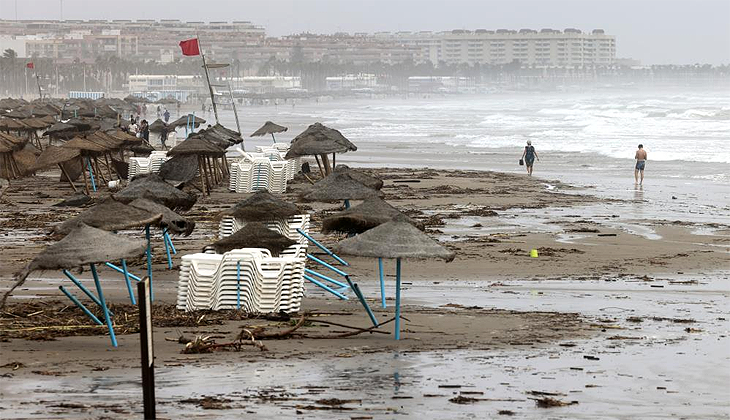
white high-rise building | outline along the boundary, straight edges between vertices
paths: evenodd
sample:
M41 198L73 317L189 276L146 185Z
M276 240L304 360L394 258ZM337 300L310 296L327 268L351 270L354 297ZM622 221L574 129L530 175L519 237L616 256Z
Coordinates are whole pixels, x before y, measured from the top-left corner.
M502 29L494 31L480 29L475 31L463 30L455 30L448 32L419 32L377 33L376 38L392 40L417 49L414 59L418 62L430 61L436 65L442 62L449 64L505 64L517 61L522 65L552 67L611 66L615 61L615 36L605 34L600 28L588 33L570 28L563 31L548 29L537 30L525 29L518 31Z

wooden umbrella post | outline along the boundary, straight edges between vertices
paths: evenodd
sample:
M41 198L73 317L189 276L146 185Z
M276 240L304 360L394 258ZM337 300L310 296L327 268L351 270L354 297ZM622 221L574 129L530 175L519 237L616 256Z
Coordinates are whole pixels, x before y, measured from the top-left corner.
M84 187L86 194L86 195L90 195L90 192L88 184L88 179L86 173L86 169L84 163L85 159L82 157L80 157L80 158L82 162L82 171L84 182Z
M62 174L67 178L67 180L70 184L75 192L77 192L78 191L69 175L61 163L58 164L58 165L61 170Z
M320 162L319 157L318 155L315 155L315 158L317 162L320 172L320 173L324 179L325 175L325 174L322 168L322 166Z
M327 155L328 154L322 154L321 157L325 172L325 175L329 175L331 172L330 164L329 163L329 159Z
M332 169L333 171L336 167L336 154L337 153L333 152L332 165Z

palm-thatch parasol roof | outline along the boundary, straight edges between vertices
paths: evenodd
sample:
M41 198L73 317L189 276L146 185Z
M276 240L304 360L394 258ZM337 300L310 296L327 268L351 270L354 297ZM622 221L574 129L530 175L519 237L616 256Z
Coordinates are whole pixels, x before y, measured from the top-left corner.
M71 269L88 264L134 258L143 254L146 249L146 241L133 239L118 235L82 224L59 241L47 247L39 254L22 270L15 277L16 284L5 294L0 302L0 309L4 306L8 296L12 293L14 289L22 285L33 270L40 270Z
M108 148L102 145L96 143L88 139L81 137L76 137L71 140L64 143L61 147L64 148L69 148L81 150L82 152L86 152L99 153L109 150Z
M243 142L243 139L238 132L226 128L219 124L216 125L193 134L189 137L197 138L201 138L223 149L225 149L236 144Z
M316 155L332 153L344 153L348 151L356 151L357 147L347 139L337 130L329 128L319 123L315 123L309 127L291 141L291 146L285 157L286 159L295 158L301 156Z
M159 175L155 174L137 176L127 187L114 195L114 198L125 203L130 203L139 198L151 198L155 201L173 210L178 209L184 211L188 211L194 205L197 200L197 196L179 190L163 180Z
M20 107L28 103L24 100L20 99L8 98L2 98L4 99L0 99L0 110L8 110Z
M39 157L38 157L33 166L33 170L35 171L47 168L70 160L75 158L81 154L79 149L49 145L43 151Z
M4 115L9 118L20 119L28 118L32 117L32 113L28 109L24 109L24 107L21 107L14 109L5 113Z
M263 126L250 135L250 137L264 136L268 134L284 132L288 130L288 128L274 123L270 121L266 121Z
M134 96L133 95L129 95L123 99L125 101L131 103L148 103L150 102L147 98Z
M206 123L206 120L192 114L181 116L181 117L169 123L168 125L173 128L178 127L182 127L187 125L189 120L192 122L194 116L194 128L196 128L200 125Z
M262 223L257 222L246 223L245 226L233 234L222 239L212 244L212 246L218 254L224 253L233 249L250 248L265 248L271 251L272 255L279 255L282 251L296 242L284 236L279 233L269 229Z
M4 130L13 131L24 131L30 128L20 120L12 118L4 117L0 119L0 129Z
M396 219L378 226L354 237L348 238L338 243L335 247L335 252L341 255L347 255L371 257L417 259L430 259L435 258L445 260L450 263L456 255L438 243L419 230L406 220L398 216Z
M416 222L406 216L393 206L378 197L367 198L363 203L328 217L323 220L322 227L322 233L341 232L358 234L390 221L399 216L416 226Z
M112 231L142 227L146 225L157 225L163 218L162 214L139 208L128 205L109 197L71 219L67 220L60 224L54 227L53 232L57 234L65 235L82 224L108 231Z
M155 102L155 103L160 104L177 104L179 101L177 99L167 96L169 97L162 98L156 101Z
M260 191L236 204L231 208L222 212L221 215L229 215L240 220L248 222L260 222L285 219L303 212L294 204L287 202L277 197L266 191Z
M40 151L29 143L25 143L25 145L19 150L13 151L13 158L17 167L22 174L26 175L33 172L33 166L37 158L37 154L40 154Z
M26 144L28 140L11 134L0 132L0 138L7 144L12 145L13 149L17 150L21 148Z
M79 131L78 127L74 125L66 123L61 122L57 122L49 127L45 132L43 136L50 135L57 135L67 133L71 133Z
M345 200L362 200L376 196L382 196L382 192L371 189L356 180L348 173L337 172L329 175L311 186L310 190L300 197L306 201L312 201L331 202Z
M130 146L130 150L136 154L134 155L146 156L150 155L153 151L157 150L153 146L146 141L143 140Z
M162 120L158 118L154 122L149 125L149 128L150 132L162 132L165 128L169 130L171 130L170 129L166 123Z
M140 198L129 203L129 206L150 212L156 214L161 214L162 218L159 224L160 228L165 229L174 234L183 234L185 237L191 234L195 226L195 222L187 219L171 210L163 205L156 202L152 199Z
M100 124L97 120L82 118L71 118L65 122L76 127L78 131L86 131L97 130L100 128Z
M219 156L225 156L225 150L210 142L200 137L195 136L191 136L167 152L169 156L188 155Z
M376 190L380 190L384 184L382 180L367 174L359 170L348 167L347 165L341 164L336 167L334 171L336 173L338 172L347 173L354 179L368 187Z
M192 180L196 177L196 173L198 169L198 160L196 155L178 155L164 162L160 168L159 174L163 179L177 183L184 183Z

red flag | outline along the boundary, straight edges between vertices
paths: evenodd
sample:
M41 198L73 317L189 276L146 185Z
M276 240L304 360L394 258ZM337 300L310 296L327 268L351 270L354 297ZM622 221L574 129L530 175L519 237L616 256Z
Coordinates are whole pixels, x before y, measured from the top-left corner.
M186 56L193 56L200 55L198 40L195 38L187 40L181 41L179 44L182 50L182 54Z
M34 63L32 62L30 62L26 64L26 67L29 69L34 69Z

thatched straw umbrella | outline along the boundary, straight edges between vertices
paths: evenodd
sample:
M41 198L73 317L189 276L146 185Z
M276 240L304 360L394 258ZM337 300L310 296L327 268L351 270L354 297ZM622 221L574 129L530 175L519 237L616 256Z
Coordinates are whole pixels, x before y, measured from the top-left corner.
M401 259L442 259L448 262L454 260L455 254L442 246L401 217L398 217L394 220L383 224L361 234L344 240L337 244L335 248L338 253L348 255L396 259L396 299L395 336L396 340L400 339L401 287Z
M274 144L276 141L274 134L276 133L285 132L289 129L287 127L281 126L270 121L266 121L263 126L250 135L250 137L254 137L263 136L267 134L271 134Z
M402 213L396 208L378 197L370 197L360 204L325 218L322 223L322 233L341 232L351 234L359 234L382 224L390 221L397 217L402 217L414 226L417 223Z
M291 141L291 146L285 157L287 159L303 156L315 156L321 172L322 168L318 157L322 157L324 168L323 176L331 174L331 170L327 156L328 152L333 154L332 168L335 166L336 153L344 153L348 151L356 151L357 147L347 139L337 130L329 128L319 123L315 123L309 127Z
M212 187L223 181L228 173L227 163L225 159L225 150L218 146L202 138L195 134L176 146L168 152L168 156L174 157L179 156L192 155L197 156L199 170L201 187L202 192L209 195Z
M23 149L27 142L27 140L13 135L0 132L0 177L9 181L23 176L25 172L17 160L17 153Z
M188 237L193 231L195 226L195 222L186 218L171 210L167 207L155 201L153 197L148 198L138 198L128 204L130 206L156 214L158 213L162 215L159 226L163 231L170 232L174 234L181 234Z
M303 194L301 198L306 201L334 202L336 201L345 200L346 207L349 207L349 200L364 200L376 196L382 196L382 192L367 187L356 180L348 173L336 172L329 175L311 186L309 192Z
M197 116L193 114L189 114L182 116L168 124L171 128L184 127L192 129L198 128L201 124L205 124L206 120Z
M170 129L168 125L162 120L158 118L154 122L149 125L149 131L158 133L163 131L163 129L167 129L168 130Z
M33 171L41 170L56 165L58 165L66 179L70 184L74 191L78 191L73 181L74 177L70 176L64 164L75 159L78 159L81 153L80 149L49 145L46 148L37 159L33 167Z
M195 178L199 168L199 163L197 155L179 155L173 157L162 164L160 168L159 175L164 179L178 185L187 183Z
M233 234L215 242L211 245L217 253L221 254L229 251L233 249L248 248L265 248L271 251L272 255L278 256L282 251L296 242L284 236L279 233L269 229L262 223L258 222L250 222Z
M6 292L0 302L0 308L4 307L8 297L15 289L23 284L31 272L38 270L51 270L64 269L64 273L68 277L102 308L104 319L108 329L113 346L117 345L110 315L96 269L95 264L101 263L138 257L145 252L145 242L141 240L134 240L82 224L58 242L47 247L39 254L22 270L16 275L14 284L11 289ZM97 291L98 298L92 294L67 270L86 265L90 265ZM58 288L65 294L97 324L102 324L92 313L62 286ZM124 270L125 279L130 289L128 272Z
M90 178L92 189L97 192L97 183L94 174L96 174L105 182L98 160L98 156L104 155L110 152L110 148L106 145L100 144L88 138L78 136L63 144L60 148L75 149L79 150L82 158L82 172L84 179L84 184L86 195L90 194L88 178ZM89 174L87 179L87 169Z
M144 198L151 199L173 210L187 211L194 205L197 200L197 196L179 190L163 180L159 175L155 174L137 176L129 185L118 193L114 194L114 198L125 203L130 203L139 198Z
M276 220L283 220L296 215L301 214L301 211L295 204L287 202L277 197L266 191L258 191L250 197L239 202L229 209L223 211L221 215L225 216L227 215L246 222L266 222Z
M75 217L55 226L53 230L53 234L66 235L80 225L85 224L92 227L108 231L114 231L135 228L155 224L159 224L163 218L163 215L146 209L142 209L128 205L109 197L100 202L79 214Z
M74 125L66 123L61 122L57 122L49 127L43 134L45 136L49 136L49 145L53 140L60 139L66 139L71 138L76 135L80 131L78 127Z
M346 165L342 164L335 167L334 172L337 173L346 173L359 182L368 187L376 190L380 190L384 186L383 180L376 177L371 176L359 170L351 168Z

